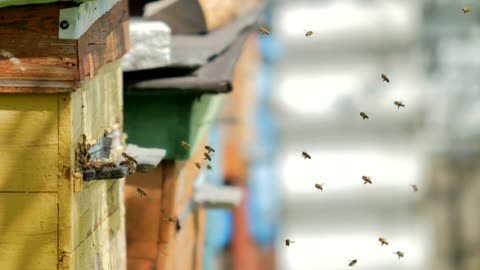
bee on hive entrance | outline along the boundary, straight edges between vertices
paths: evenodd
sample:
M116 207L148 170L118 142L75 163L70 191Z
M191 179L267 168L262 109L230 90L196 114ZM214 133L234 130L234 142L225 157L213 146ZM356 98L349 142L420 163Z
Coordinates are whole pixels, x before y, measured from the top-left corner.
M389 83L390 81L390 79L384 74L382 74L381 77L385 83L386 82Z
M205 159L211 161L211 157L208 153L204 153L204 161Z
M388 240L382 237L379 237L378 241L381 243L381 246L385 245L389 245L389 242L387 241Z
M265 35L269 35L269 31L264 27L259 27L259 31L263 34Z
M419 189L418 189L417 185L413 185L415 184L411 185L412 187L414 192L418 192Z
M366 183L372 184L371 177L369 176L362 176L362 180L364 181L364 184L368 184Z
M286 239L285 241L285 245L287 246L291 246L289 245L296 242L289 239Z
M311 156L306 152L302 152L302 155L304 159L311 159Z
M324 183L320 184L316 183L315 185L315 189L316 187L318 191L319 190L323 192L323 189Z
M306 32L305 36L309 37L309 36L313 35L313 31L308 30L310 31L304 30Z
M195 162L195 166L199 169L201 169L201 164L199 162Z
M191 147L190 146L187 142L183 141L182 140L181 145L182 147L187 150Z
M472 8L468 7L464 7L466 8L462 8L462 10L464 14L467 13L471 12L472 10Z
M353 259L355 260L351 260L348 265L348 266L352 267L355 266L358 261L357 259Z
M136 159L129 155L124 152L122 152L122 155L125 159L135 163L137 166L138 164L138 163Z
M147 193L141 189L139 188L137 188L137 192L138 192L140 196L147 196Z
M170 216L166 219L169 223L177 223L178 218Z
M213 169L211 165L210 164L206 164L208 165L206 166L208 170L212 170Z
M394 105L398 107L396 108L404 107L405 107L405 106L402 101L394 101Z
M215 152L214 148L213 148L208 145L206 145L205 148L208 152L208 153L213 152Z
M369 119L369 116L364 112L360 112L360 116L361 116L363 120L368 119Z
M395 254L398 256L398 260L399 259L404 257L404 253L400 251L397 251L392 253Z

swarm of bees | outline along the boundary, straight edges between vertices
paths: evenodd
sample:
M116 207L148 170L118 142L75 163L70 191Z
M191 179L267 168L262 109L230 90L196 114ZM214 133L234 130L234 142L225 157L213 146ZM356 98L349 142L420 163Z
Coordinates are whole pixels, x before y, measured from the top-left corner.
M212 147L208 145L205 145L204 148L206 152L203 153L204 159L202 160L206 160L211 161L212 159L211 154L209 153L214 153L215 151L216 150ZM199 169L203 168L201 162L194 162L194 165ZM213 170L213 169L212 165L208 164L207 163L206 168L209 170ZM184 143L187 145L189 144L185 142L184 142L182 142L182 146L184 146ZM189 145L188 147L190 147Z
M462 10L464 14L469 13L472 11L472 8L468 7L464 7L466 8L462 8Z
M138 192L140 196L147 196L147 193L141 189L139 188L137 188L137 192Z

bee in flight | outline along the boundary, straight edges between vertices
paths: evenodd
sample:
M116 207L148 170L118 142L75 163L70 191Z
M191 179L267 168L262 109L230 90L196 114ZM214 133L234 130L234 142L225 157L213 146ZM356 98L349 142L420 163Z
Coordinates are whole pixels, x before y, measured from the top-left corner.
M352 267L356 265L358 261L357 259L353 259L355 260L351 260L348 265L350 267Z
M390 79L384 74L382 74L381 77L385 83L386 82L389 83L390 81Z
M182 147L187 150L191 147L190 146L186 141L182 141L181 144Z
M259 31L263 34L265 35L269 35L269 32L265 27L261 26L263 27L259 27Z
M316 187L318 191L319 190L323 192L323 189L324 183L320 184L316 183L315 185L315 189Z
M311 156L306 152L302 152L302 155L304 159L311 159Z
M402 101L394 101L394 105L398 107L396 108L404 107L405 107L405 106Z
M211 165L210 164L206 164L208 165L206 166L208 170L212 170L213 169Z
M371 177L369 176L362 176L362 180L364 181L364 184L368 184L366 183L372 184Z
M138 192L140 196L147 196L147 193L141 189L139 188L137 188L137 192Z
M211 161L211 157L208 153L204 153L204 161L205 159Z
M199 162L195 162L195 166L199 169L201 169L201 164Z
M206 145L205 148L208 152L208 153L213 152L215 152L214 148L213 148L208 145Z
M388 240L382 237L379 237L378 241L381 243L381 246L385 245L389 245L389 242L387 241Z
M411 185L412 187L414 192L418 192L419 189L418 189L417 185L413 185L415 184Z
M472 10L472 8L468 7L464 7L466 8L462 8L462 10L464 14L467 13L471 12Z
M404 257L404 253L400 251L397 251L392 253L395 254L399 257L397 258L400 259Z
M295 242L289 239L286 239L285 241L285 245L288 246L290 246L290 244L295 243Z
M360 112L360 116L361 116L363 120L368 119L369 119L369 116L364 112Z
M311 36L312 34L313 36L313 31L308 30L310 31L304 30L306 32L305 35L307 37Z

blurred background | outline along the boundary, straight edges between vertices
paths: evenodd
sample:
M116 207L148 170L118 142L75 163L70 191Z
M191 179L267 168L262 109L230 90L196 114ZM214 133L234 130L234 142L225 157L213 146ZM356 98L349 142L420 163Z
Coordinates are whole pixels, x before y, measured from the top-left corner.
M480 205L480 185L478 175L479 95L479 85L475 78L480 62L474 48L479 45L478 13L464 14L461 9L468 6L475 10L479 5L473 1L364 1L356 0L334 1L285 1L270 1L266 24L271 28L271 35L261 37L261 42L268 43L277 56L271 64L272 93L269 105L277 120L279 137L277 161L279 176L282 210L280 230L278 234L276 264L277 269L346 269L349 260L358 259L355 269L446 269L480 269L480 217L477 210ZM373 184L365 186L360 179L362 175L372 176ZM386 237L391 245L381 247L377 237ZM392 104L396 100L403 101L406 107L398 109ZM316 191L314 183L324 183L324 192ZM399 261L393 251L404 251L405 257ZM311 160L301 158L301 151L306 151L312 156ZM392 80L386 84L380 77L383 72ZM359 111L367 112L370 120L362 120ZM288 238L296 242L287 248L283 241ZM412 184L418 185L419 192L413 192ZM306 31L313 31L313 35L305 37Z

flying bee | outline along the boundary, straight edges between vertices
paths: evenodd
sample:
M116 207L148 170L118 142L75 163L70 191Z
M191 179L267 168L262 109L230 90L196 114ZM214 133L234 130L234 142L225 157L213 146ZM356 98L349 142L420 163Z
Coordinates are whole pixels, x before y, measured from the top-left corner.
M208 145L206 145L205 148L208 152L208 153L213 152L215 152L214 148L213 148Z
M392 253L395 254L398 256L398 260L399 259L404 257L404 253L400 251L397 251Z
M310 31L304 30L306 32L305 35L307 37L311 36L312 34L313 36L313 31L308 30Z
M136 159L129 155L124 152L122 152L122 155L125 159L130 161L136 164L137 166L138 164L138 163Z
M311 159L311 156L306 152L302 152L302 155L304 159Z
M181 145L182 147L187 150L191 147L190 146L187 142L183 141L182 140Z
M208 170L212 170L213 169L211 165L210 164L206 164L208 165L206 166Z
M381 244L381 246L385 245L389 245L389 241L388 243L387 239L383 238L384 237L379 237L378 240Z
M418 192L419 189L418 189L417 185L413 185L415 184L411 185L412 187L414 192Z
M348 266L352 267L356 265L358 261L357 259L354 259L350 261L348 265Z
M368 184L366 183L372 184L371 177L369 176L362 176L362 180L364 181L364 184Z
M324 183L320 184L316 183L315 185L315 189L316 187L318 191L319 190L323 192L323 189Z
M204 161L205 159L211 161L211 157L210 154L206 153L204 153Z
M286 239L285 241L285 245L287 246L291 246L289 245L296 242L289 239Z
M195 162L195 166L199 169L201 169L201 164L199 162Z
M381 77L385 83L386 82L389 83L390 81L390 79L384 74L382 74Z
M179 218L175 217L169 216L169 217L164 220L166 220L170 223L177 223L178 219Z
M369 119L369 116L364 112L360 112L360 116L361 116L363 120L368 119Z
M263 27L259 27L259 31L263 34L265 35L269 35L269 32L265 27L261 26Z
M405 107L405 106L402 101L394 101L394 105L398 107L396 108L404 107Z
M137 188L137 192L138 192L140 196L147 196L147 193L141 189L139 188Z
M472 10L472 8L468 7L464 7L466 8L462 8L462 10L464 14L467 13L471 12Z

